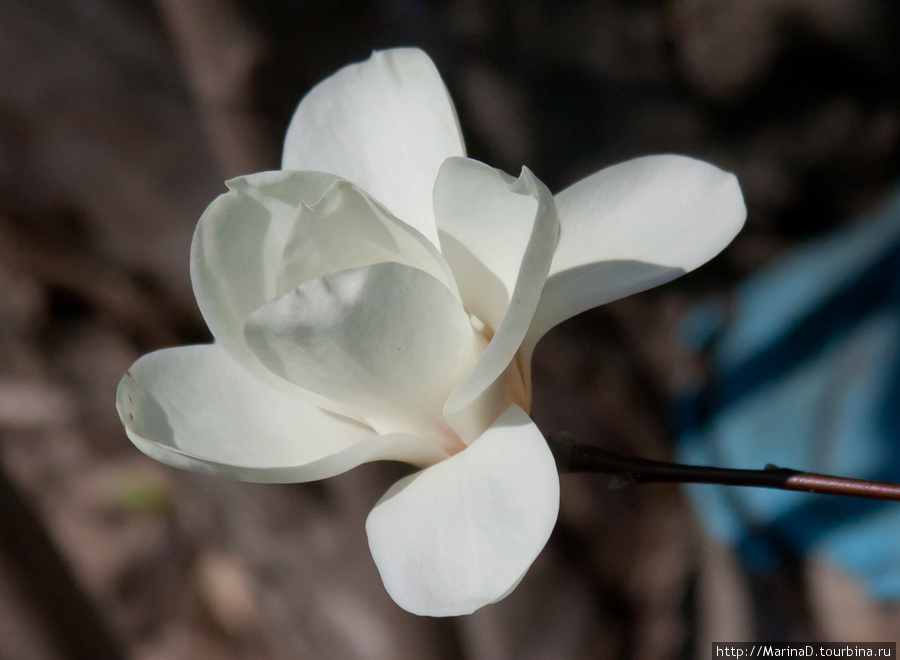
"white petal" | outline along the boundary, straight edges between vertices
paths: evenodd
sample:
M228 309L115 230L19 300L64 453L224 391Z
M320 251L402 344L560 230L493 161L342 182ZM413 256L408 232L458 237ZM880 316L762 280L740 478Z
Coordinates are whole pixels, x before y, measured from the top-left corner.
M434 187L434 205L441 243L441 250L454 273L468 312L478 317L490 327L492 332L499 327L513 294L523 259L535 228L540 193L544 194L544 202L549 205L551 195L525 167L519 180L476 160L464 158L450 158L443 164ZM542 214L538 221L548 223L555 219Z
M328 173L282 171L257 174L228 181L230 191L216 199L201 217L194 236L191 266L192 280L198 304L217 342L254 375L271 385L332 411L359 419L354 411L318 395L305 391L276 377L259 362L246 345L243 333L249 315L269 300L296 287L300 282L331 272L386 260L401 261L429 272L456 291L451 271L435 247L417 232L389 215L356 187Z
M458 290L452 271L436 247L413 228L393 217L365 193L351 183L339 179L314 206L301 204L290 235L286 241L278 274L277 294L287 293L302 283L326 274L381 262L397 262L424 270L442 283L459 297Z
M423 271L396 263L382 263L336 273L303 284L294 291L272 300L251 315L245 333L248 344L265 366L282 378L353 408L379 433L404 432L430 438L449 447L459 448L459 439L446 427L441 408L452 388L473 365L482 346L457 298L440 282Z
M247 370L271 386L294 396L302 396L314 404L344 415L356 418L353 412L320 396L302 390L276 377L262 366L246 345L243 330L248 316L266 301L276 296L279 272L285 246L292 233L299 210L307 205L315 205L338 180L334 175L312 172L294 172L279 171L259 173L227 181L229 191L213 201L200 218L193 238L191 254L191 280L198 305L217 343Z
M513 405L477 440L463 452L399 482L380 500L368 517L366 527L371 551L388 593L402 608L419 615L444 616L467 614L508 594L544 547L556 521L559 502L559 482L552 454L540 432L521 409Z
M224 350L214 344L167 349L146 355L133 365L118 386L116 406L129 438L144 453L174 467L248 481L267 482L299 482L336 475L364 462L381 459L401 460L418 465L432 464L445 456L431 444L408 435L378 436L371 429L270 388L246 372Z
M213 201L200 218L193 238L191 254L191 278L198 305L216 341L243 363L249 355L243 339L243 328L249 315L267 300L276 295L276 282L285 244L293 228L298 211L302 204L314 205L337 180L336 176L315 172L265 172L228 181L229 191Z
M457 158L446 161L435 185L435 211L438 219L443 253L454 272L467 310L486 324L493 336L477 365L453 392L445 408L446 419L466 438L474 438L514 400L501 394L516 390L513 381L522 379L517 366L510 370L511 378L498 386L499 392L484 394L510 366L532 320L556 246L559 226L554 201L546 187L525 167L518 180L475 160ZM523 397L517 399L524 406Z
M559 243L541 299L525 343L522 359L527 369L532 348L547 330L566 319L588 309L665 283L703 264L726 247L743 225L747 211L735 176L702 161L673 154L639 158L604 169L571 186L556 196L560 225Z
M331 172L358 185L385 206L397 217L414 227L436 245L438 241L432 207L432 189L441 164L447 157L464 155L465 151L455 111L445 86L431 60L421 50L405 48L373 53L368 61L345 67L313 88L301 102L290 124L285 141L283 168Z

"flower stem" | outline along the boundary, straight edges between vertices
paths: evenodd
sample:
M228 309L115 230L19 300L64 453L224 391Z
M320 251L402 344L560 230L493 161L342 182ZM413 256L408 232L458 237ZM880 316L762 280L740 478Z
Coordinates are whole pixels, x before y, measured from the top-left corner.
M637 484L666 482L689 483L702 483L765 488L840 495L873 499L900 501L900 484L889 482L859 479L806 472L769 465L762 469L735 469L688 465L623 455L593 446L579 444L567 438L549 438L548 443L554 455L560 472L585 472L617 475Z

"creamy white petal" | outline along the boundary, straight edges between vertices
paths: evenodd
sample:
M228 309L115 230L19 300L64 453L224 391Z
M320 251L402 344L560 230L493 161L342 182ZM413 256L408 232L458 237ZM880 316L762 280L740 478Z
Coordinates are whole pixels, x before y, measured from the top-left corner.
M295 482L319 479L338 474L364 462L382 459L399 460L426 466L445 457L432 443L407 435L379 436L370 428L270 388L246 371L216 344L168 349L146 355L132 366L118 386L116 406L128 436L140 450L155 459L175 467L242 480L261 482Z
M267 300L275 296L277 278L286 242L291 234L299 208L304 204L314 205L338 179L333 175L316 172L288 172L281 171L256 174L230 180L227 184L229 191L214 200L200 218L193 238L191 254L191 278L198 305L216 341L239 359L248 355L243 338L243 328L249 315Z
M518 278L521 265L534 229L539 203L534 176L525 167L519 180L476 160L465 158L450 158L442 166L434 186L434 206L443 254L455 274L467 311L479 318L493 330L497 329L505 314ZM546 197L552 197L547 190Z
M495 392L484 394L510 366L532 320L556 247L559 226L553 197L544 185L525 167L517 180L478 161L457 158L446 161L435 184L435 210L439 225L443 253L454 272L467 310L488 326L491 341L478 363L453 392L445 407L445 418L467 439L473 439L514 400L526 406L523 397L509 398L521 389L513 381L522 379L517 366L508 371L511 381L496 385Z
M452 271L436 247L413 228L397 219L352 183L340 180L332 185L315 205L302 204L295 218L291 233L285 244L277 279L277 294L287 293L302 283L326 274L381 262L396 262L421 269L436 278L459 297L457 286Z
M478 439L463 452L398 482L378 503L368 517L366 527L371 551L388 593L404 609L418 615L445 616L467 614L508 594L546 544L557 518L559 502L559 481L553 457L539 430L521 409L513 405Z
M423 271L396 263L382 263L335 273L300 285L296 290L272 300L251 315L245 331L246 341L264 365L282 378L350 407L380 433L406 432L432 439L448 448L459 447L460 441L444 422L441 408L452 388L474 364L484 342L473 329L458 299L440 282Z
M667 282L703 264L726 247L743 225L746 210L737 180L733 175L705 162L678 155L661 155L639 158L601 170L568 188L556 196L560 225L560 237L549 275L523 349L522 361L527 370L533 345L553 326L583 311Z
M464 155L465 151L455 111L446 88L430 58L418 49L405 48L377 52L367 61L345 67L313 88L300 103L290 124L285 141L283 168L331 172L358 185L385 206L397 217L414 227L437 246L438 242L432 207L432 189L441 164L447 157Z
M316 172L274 171L235 178L226 183L230 191L215 199L201 217L194 234L191 253L191 280L198 305L217 343L250 372L271 386L292 395L305 397L311 403L346 416L357 418L353 411L323 397L301 389L276 377L262 366L246 345L243 329L250 314L278 293L278 283L285 246L292 237L299 211L309 206L316 206L329 189L339 183L337 176Z

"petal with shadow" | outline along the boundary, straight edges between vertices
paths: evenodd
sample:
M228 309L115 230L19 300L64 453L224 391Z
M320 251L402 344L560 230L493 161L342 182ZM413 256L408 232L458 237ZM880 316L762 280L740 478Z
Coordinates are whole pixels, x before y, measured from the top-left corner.
M141 451L161 462L187 470L255 482L301 482L333 476L365 462L382 459L405 461L417 465L429 465L446 457L430 442L408 435L379 436L370 428L268 387L248 373L217 344L166 349L149 354L134 363L118 386L116 406L128 436Z
M667 282L703 264L724 249L742 227L747 212L737 180L733 175L705 162L678 155L660 155L639 158L604 169L567 188L556 196L560 225L559 242L541 300L524 343L521 357L524 369L529 369L532 348L547 330L570 317L586 310Z
M264 365L282 378L342 404L355 411L379 433L406 432L434 439L451 450L461 442L443 421L442 407L453 386L470 370L483 346L483 339L475 333L458 299L440 282L423 271L397 263L380 263L331 274L302 284L296 290L272 300L251 315L245 331L248 344Z
M490 341L478 363L452 393L444 409L446 419L467 441L476 438L513 400L527 407L518 366L512 363L530 325L552 260L559 229L555 204L549 190L525 167L517 180L497 170L472 159L453 158L444 163L435 187L435 205L445 257L456 275L466 309L489 327Z

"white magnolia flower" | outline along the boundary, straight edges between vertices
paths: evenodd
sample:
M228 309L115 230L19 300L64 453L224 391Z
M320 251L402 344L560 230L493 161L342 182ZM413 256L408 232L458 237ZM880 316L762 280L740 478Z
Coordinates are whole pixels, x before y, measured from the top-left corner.
M300 103L287 134L282 170L235 178L201 217L192 244L191 275L196 298L216 343L161 350L136 361L119 385L116 404L130 440L149 456L180 468L256 482L301 482L339 474L369 460L401 460L423 468L392 487L370 514L366 525L371 551L388 592L400 606L413 613L438 616L469 613L510 593L544 546L558 517L559 484L553 457L530 417L530 362L534 345L549 328L584 310L663 283L704 263L726 246L742 225L746 209L735 177L708 164L674 155L641 158L600 171L554 196L526 167L517 179L466 156L454 108L432 61L418 49L377 52L366 62L348 66L315 87Z

